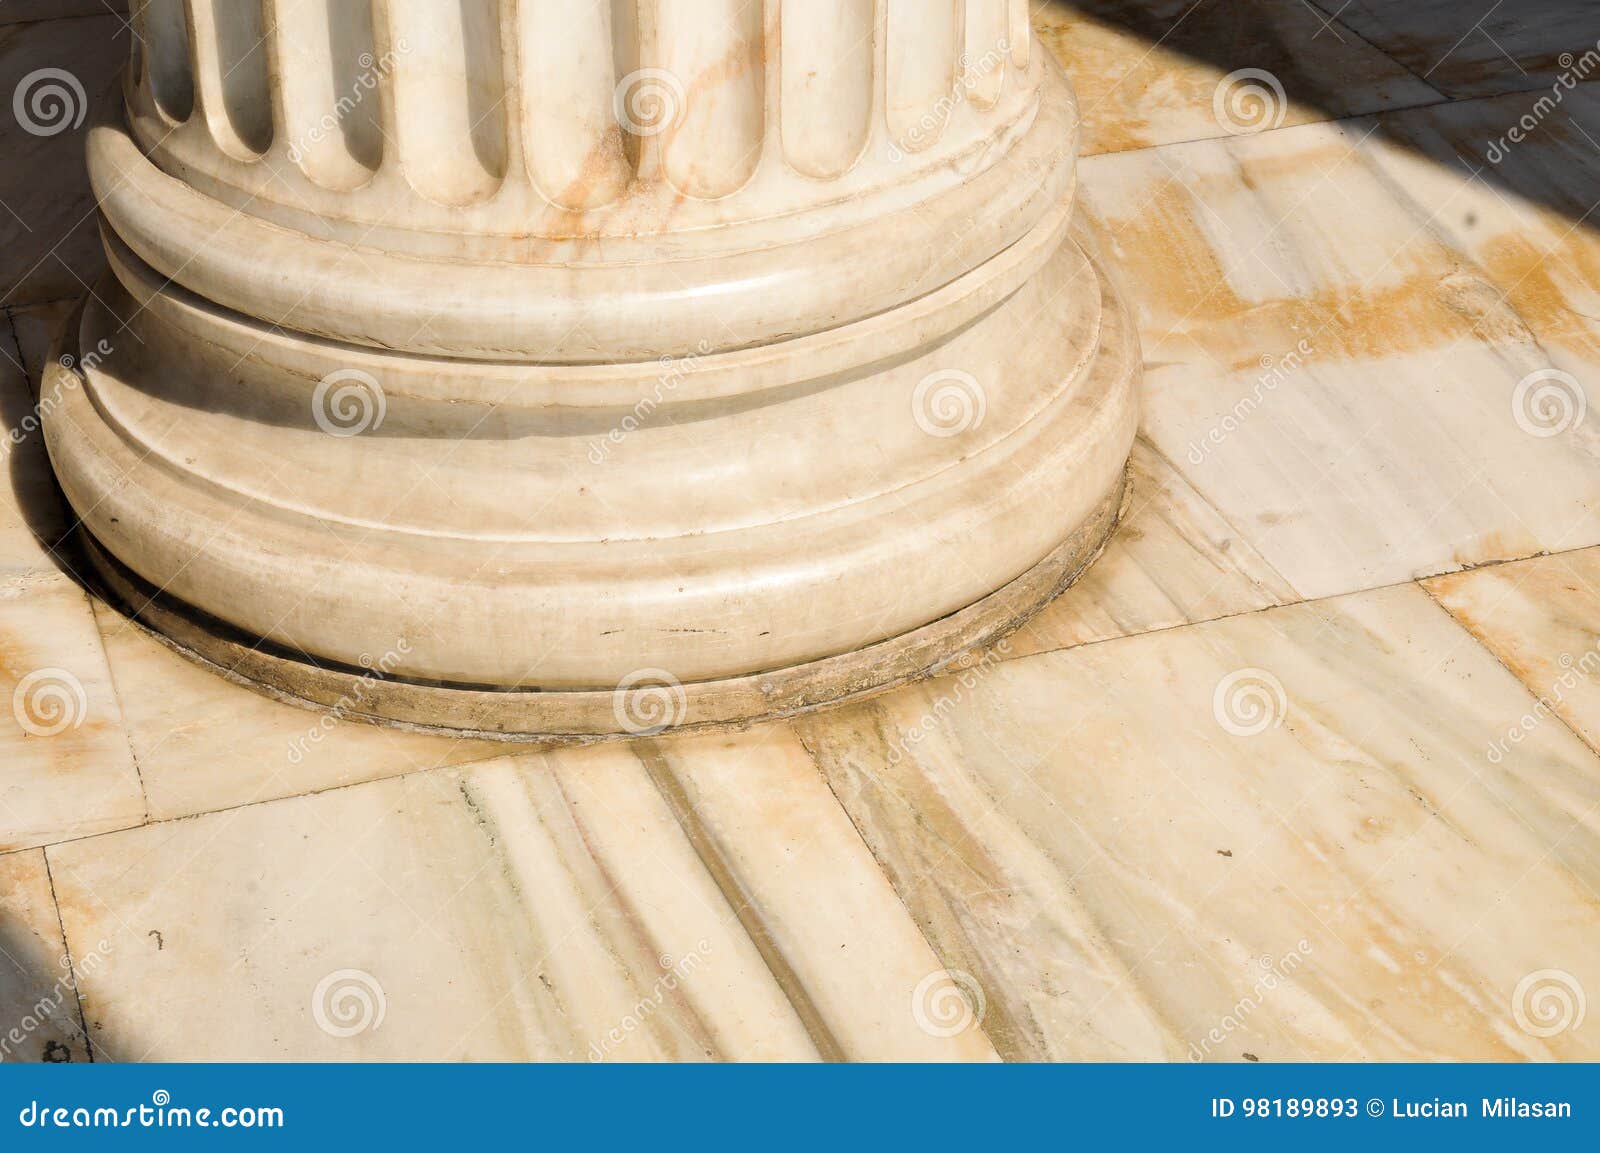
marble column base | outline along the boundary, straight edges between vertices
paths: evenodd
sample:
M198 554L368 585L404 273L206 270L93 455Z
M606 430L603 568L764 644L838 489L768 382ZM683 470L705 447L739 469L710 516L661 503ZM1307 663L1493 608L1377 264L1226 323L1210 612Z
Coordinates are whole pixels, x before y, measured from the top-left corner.
M115 271L67 324L47 376L47 437L60 482L86 524L85 547L108 595L175 648L233 680L352 719L506 739L586 739L681 728L724 726L804 712L939 673L1018 626L1084 571L1116 524L1126 489L1124 465L1136 424L1137 341L1124 307L1075 239L1062 242L1034 278L947 343L844 385L810 394L832 405L844 390L860 411L859 443L840 441L844 424L811 441L814 467L849 472L851 458L893 442L947 456L930 477L788 523L778 518L727 534L769 551L766 563L731 546L705 550L675 603L693 606L695 593L740 585L771 600L746 614L742 644L705 643L733 636L737 619L707 603L704 619L680 618L681 632L642 624L620 645L606 639L631 612L629 587L657 542L637 541L638 553L599 570L606 541L578 542L587 559L545 577L544 587L497 585L505 541L457 539L442 551L426 533L312 522L289 499L239 498L245 484L271 485L287 460L292 485L320 465L343 470L348 483L318 485L322 500L367 499L359 478L379 467L361 454L417 450L416 438L334 437L292 428L259 408L240 415L204 410L224 362L203 367L165 346L164 313L187 306L191 323L215 323L218 314L164 286L137 302L124 286L152 275L108 235ZM311 650L278 630L242 628L238 619L270 621L321 602L302 635L334 642ZM443 564L432 601L410 604L394 585ZM968 362L991 384L971 395L941 366ZM499 663L493 637L510 623L532 632ZM796 441L777 426L755 455L757 462ZM545 545L521 572L532 581L559 546ZM118 333L137 330L142 343L120 342L121 355L96 356ZM480 464L480 483L494 491L496 457ZM576 588L583 596L550 618L549 605ZM484 442L499 453L525 452L516 438ZM540 661L557 628L567 637L553 659ZM232 621L194 604L228 604ZM786 631L773 648L763 644L774 623ZM273 365L285 390L304 386ZM942 399L929 394L928 382L956 390ZM713 422L751 416L717 408ZM697 547L695 535L659 547ZM928 603L944 610L918 621Z
M79 537L96 590L160 642L214 674L284 702L347 719L419 732L512 742L578 744L614 736L638 736L663 731L730 729L765 720L801 715L968 666L986 648L1013 631L1072 584L1090 567L1119 523L1133 490L1126 472L1088 518L1042 561L996 592L950 616L900 636L846 654L762 674L681 685L648 680L617 689L549 691L441 685L374 675L374 670L317 663L248 636L164 594L111 557L85 532Z
M109 267L64 334L40 404L50 458L105 583L136 618L223 673L346 717L513 738L588 738L742 722L803 711L937 672L1025 619L1090 561L1116 520L1137 422L1138 345L1130 318L1087 252L1075 199L1079 112L1068 81L1027 35L1025 4L755 4L647 4L614 25L566 21L608 6L475 3L421 4L350 5L274 6L270 30L233 5L137 6L138 42L122 105L94 125L86 149ZM333 104L329 136L301 116L329 94L310 82L369 31L375 39L360 97ZM641 79L658 87L666 122L640 123L626 97ZM560 69L581 64L591 101L574 106ZM588 47L575 56L549 50L560 28ZM617 54L646 66L613 85Z

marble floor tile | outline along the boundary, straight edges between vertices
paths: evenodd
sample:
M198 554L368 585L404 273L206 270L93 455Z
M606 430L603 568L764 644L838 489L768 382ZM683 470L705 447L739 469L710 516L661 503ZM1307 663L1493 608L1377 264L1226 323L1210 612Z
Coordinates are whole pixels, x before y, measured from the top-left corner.
M1591 5L1569 0L1313 0L1317 6L1453 99L1550 86L1560 74L1571 72L1575 57L1600 44L1600 13Z
M0 713L0 851L34 846L136 824L145 819L145 803L89 600L77 585L63 575L10 576L0 582Z
M40 314L52 310L50 305L0 315L0 422L4 428L0 441L0 541L0 572L54 571L61 567L50 545L59 540L72 520L54 480L39 425L40 414L30 378L35 379L45 351L36 339L38 331L48 323Z
M421 769L480 761L504 755L509 747L500 743L410 733L336 718L285 704L230 682L176 654L128 621L119 611L96 600L95 610L128 735L140 767L152 819L166 819L403 774Z
M1009 638L1000 652L1002 656L1019 656L1242 613L1299 599L1288 583L1246 545L1222 516L1209 506L1153 447L1142 439L1135 444L1130 464L1132 492L1124 519L1101 556L1082 578Z
M96 1049L118 1058L464 1059L989 1059L994 1050L932 953L794 736L781 728L737 737L570 750L423 773L117 833L53 849L56 887L68 941L108 940L107 961L82 983L87 1021Z
M1600 189L1600 82L1560 92L1560 103L1539 104L1550 94L1536 92L1472 101L1383 118L1385 131L1405 145L1373 153L1389 179L1412 202L1414 215L1477 268L1526 326L1520 337L1537 343L1557 373L1508 399L1535 435L1594 444L1596 414L1587 410L1600 404Z
M1551 357L1480 269L1447 244L1374 156L1401 149L1373 135L1373 124L1357 121L1091 158L1081 165L1085 195L1139 316L1146 360L1143 435L1256 553L1303 597L1322 597L1600 540L1600 450L1588 436L1547 438L1533 435L1514 417L1511 401L1520 380L1553 367Z
M1084 117L1083 151L1087 155L1220 136L1430 103L1443 99L1437 91L1360 38L1326 28L1326 21L1299 0L1049 0L1033 4L1033 27L1071 75ZM1238 75L1248 70L1271 76Z
M14 306L80 295L104 267L97 230L95 208L83 159L84 141L97 104L115 87L115 78L129 54L124 17L108 13L83 18L0 24L0 91L7 95L0 116L0 152L7 160L0 168L0 305ZM49 69L66 73L70 81L40 72ZM17 107L30 110L28 122L18 118Z
M1532 724L1565 723L1600 750L1600 549L1586 549L1434 578L1423 586L1463 625L1527 686L1539 705L1531 712ZM1522 712L1502 717L1506 729L1493 741L1493 755L1505 757L1512 743L1521 744Z
M73 984L72 959L67 956L43 850L33 850L0 855L0 1062L81 1062L90 1059ZM100 957L98 951L85 958L90 969L97 967Z
M1533 704L1525 688L1416 586L1403 586L1005 662L798 723L795 727L945 965L968 974L987 996L986 1030L1006 1058L1405 1059L1595 1059L1600 1038L1592 1029L1551 1030L1538 1016L1546 985L1567 991L1600 988L1600 834L1600 758L1561 725L1543 725L1499 764L1484 755L1503 718Z

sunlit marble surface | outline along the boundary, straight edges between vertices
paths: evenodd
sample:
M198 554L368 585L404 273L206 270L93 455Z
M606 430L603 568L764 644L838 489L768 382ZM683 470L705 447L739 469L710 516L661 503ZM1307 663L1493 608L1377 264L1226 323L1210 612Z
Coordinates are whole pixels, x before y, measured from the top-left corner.
M13 448L0 514L0 1037L48 995L54 1005L5 1056L32 1060L256 1057L322 1059L1597 1059L1600 927L1600 495L1597 491L1596 201L1600 201L1600 89L1580 87L1497 163L1484 154L1538 98L1512 65L1411 55L1362 22L1380 0L1363 0L1327 31L1302 3L1252 3L1254 37L1177 36L1160 48L1050 3L1035 18L1074 73L1094 142L1081 174L1105 255L1139 315L1147 359L1146 409L1126 521L1086 580L966 671L840 711L726 735L560 750L513 749L339 725L307 742L319 719L193 670L84 594L34 534L60 527L35 445ZM26 412L52 313L67 272L29 273L1 254L6 420ZM1212 116L1217 79L1276 59L1292 96L1280 127L1236 135ZM3 707L32 670L67 668L85 688L81 723L48 737L12 725ZM0 198L43 235L80 172L2 167ZM79 34L99 17L0 33L0 64ZM1550 371L1584 418L1513 407L1521 380ZM69 953L77 988L58 991Z

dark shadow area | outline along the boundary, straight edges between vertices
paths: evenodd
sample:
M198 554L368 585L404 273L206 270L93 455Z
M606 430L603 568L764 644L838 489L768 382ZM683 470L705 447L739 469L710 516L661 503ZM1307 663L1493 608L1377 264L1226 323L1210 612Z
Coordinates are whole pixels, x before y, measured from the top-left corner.
M1588 0L1038 0L1035 12L1076 13L1224 73L1259 68L1277 78L1290 102L1317 109L1329 120L1376 114L1379 133L1438 162L1595 228L1600 223L1600 56L1600 3ZM1379 100L1348 69L1352 55L1380 53L1422 98L1400 102ZM1543 150L1517 146L1546 137Z
M58 941L43 938L44 925L35 929L0 911L0 1063L79 1063L91 1060L91 1045L84 1030L78 997L66 956ZM39 878L12 877L0 870L0 892L7 892L7 881L34 890ZM18 861L39 855L17 854ZM53 917L54 907L40 912ZM10 872L20 872L14 861Z

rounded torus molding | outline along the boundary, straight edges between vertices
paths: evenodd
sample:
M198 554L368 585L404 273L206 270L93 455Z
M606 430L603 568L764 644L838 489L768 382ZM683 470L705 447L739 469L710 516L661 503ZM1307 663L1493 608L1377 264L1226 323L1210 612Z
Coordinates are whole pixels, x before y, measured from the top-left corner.
M1086 249L1074 205L1077 111L1067 80L1027 31L1027 3L1014 0L392 0L235 4L228 0L137 0L124 106L90 133L89 153L110 271L66 329L45 387L47 444L102 584L153 630L230 677L356 718L506 737L601 737L794 713L941 670L1022 621L1089 564L1117 519L1136 418L1138 347L1129 318Z

